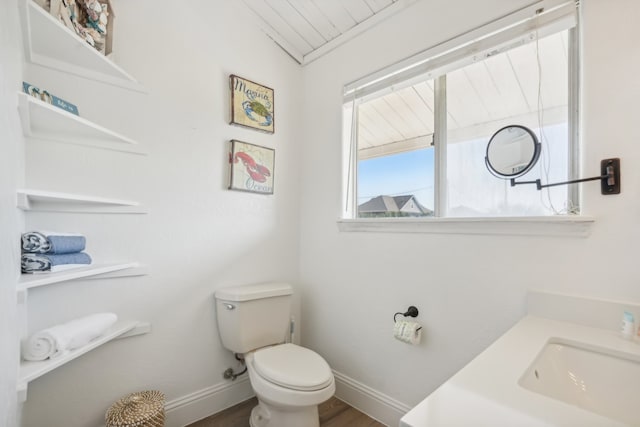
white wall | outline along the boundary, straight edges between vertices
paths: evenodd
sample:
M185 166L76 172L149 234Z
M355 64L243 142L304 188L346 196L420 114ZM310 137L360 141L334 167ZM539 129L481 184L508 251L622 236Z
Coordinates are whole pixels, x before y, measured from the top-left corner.
M100 425L109 405L127 393L147 389L161 389L170 403L198 391L223 387L222 372L228 367L238 367L230 352L222 348L216 327L213 294L218 287L270 280L286 280L296 284L298 263L298 175L301 72L299 66L259 31L248 15L234 2L193 1L171 5L147 0L129 1L113 0L116 16L115 50L117 63L143 83L148 93L142 94L78 78L27 63L24 79L78 105L81 116L138 140L149 153L146 157L42 141L28 141L26 157L26 183L27 187L140 201L150 212L146 215L112 215L27 213L27 228L84 232L87 236L87 251L97 261L137 260L149 266L149 275L143 277L67 282L35 290L29 294L29 329L33 331L97 311L112 311L123 317L152 322L152 333L112 342L30 383L24 410L24 427L55 426L83 427ZM227 191L228 140L236 139L276 149L275 195L269 196ZM237 74L275 89L275 135L229 126L229 74Z
M636 45L640 32L632 18L640 13L640 4L633 0L584 0L584 177L597 175L602 157L622 157L622 195L602 197L597 183L584 184L584 213L597 218L591 234L588 238L364 233L339 232L335 223L341 208L341 93L343 85L532 2L528 0L457 1L436 0L420 2L305 68L304 81L306 134L302 156L301 277L304 287L302 312L305 329L302 342L324 355L335 370L406 405L416 404L516 322L524 314L526 289L537 288L589 296L640 301L636 247L640 237L638 188L640 173L635 166L639 160L637 117L637 100L640 96L639 63ZM410 304L418 307L425 330L423 343L415 348L392 339L392 313L405 310Z
M620 155L623 169L622 195L602 198L596 184L585 186L585 212L598 218L589 238L556 238L338 233L335 221L341 204L341 91L344 84L522 6L531 0L459 1L423 1L301 70L263 35L234 2L188 2L176 7L159 7L157 2L116 0L116 61L143 82L149 92L145 96L29 65L22 74L16 42L15 1L1 17L1 123L0 212L2 216L0 277L5 284L15 283L18 253L13 242L24 228L14 206L13 189L21 184L21 141L13 94L23 78L79 105L81 115L140 141L149 152L147 158L31 140L27 147L26 185L32 187L140 200L150 211L143 216L27 214L27 227L77 230L88 234L88 251L98 260L136 259L149 266L150 275L139 278L63 283L30 293L30 330L102 309L152 322L152 334L113 342L31 383L24 413L25 427L46 425L85 426L100 425L104 410L122 394L154 387L165 392L169 401L222 384L221 371L233 364L231 355L219 346L211 294L220 286L274 279L298 281L298 265L303 282L304 342L324 355L335 370L404 404L415 404L523 316L525 290L532 287L590 296L640 301L634 249L639 236L637 190L638 130L634 128L640 59L633 53L640 32L631 20L640 10L634 0L583 0L585 12L585 175L596 175L600 158ZM233 138L277 148L275 195L266 197L226 191L227 140ZM270 86L276 90L276 135L267 135L228 125L228 77L232 72ZM13 288L0 287L0 382L0 422L12 427L15 404L16 319ZM412 304L420 307L426 342L412 348L391 338L392 314Z
M17 422L16 380L19 348L17 335L19 315L16 306L15 284L20 273L19 260L20 253L18 244L24 218L16 206L15 188L22 185L24 170L22 158L24 149L20 124L17 112L17 91L21 82L21 57L19 31L17 23L17 10L11 9L0 14L0 225L0 388L0 427L13 427Z

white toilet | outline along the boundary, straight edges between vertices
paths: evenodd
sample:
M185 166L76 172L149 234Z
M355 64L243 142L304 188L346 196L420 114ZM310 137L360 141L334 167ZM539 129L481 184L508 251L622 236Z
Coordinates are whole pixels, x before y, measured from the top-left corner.
M292 287L285 283L267 283L218 289L215 293L218 326L223 345L229 350L244 357L252 387L260 403L251 412L250 427L319 427L318 405L333 396L335 389L334 377L328 364L321 356L311 350L289 343L285 343L289 328Z

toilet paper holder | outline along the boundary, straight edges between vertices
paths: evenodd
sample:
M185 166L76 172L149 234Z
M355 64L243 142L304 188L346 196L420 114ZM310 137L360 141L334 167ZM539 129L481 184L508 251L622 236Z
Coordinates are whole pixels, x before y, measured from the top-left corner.
M398 312L394 314L394 323L398 321L396 319L398 315L401 315L405 317L412 317L414 318L418 316L419 312L416 306L409 306L406 312L402 313L403 312Z

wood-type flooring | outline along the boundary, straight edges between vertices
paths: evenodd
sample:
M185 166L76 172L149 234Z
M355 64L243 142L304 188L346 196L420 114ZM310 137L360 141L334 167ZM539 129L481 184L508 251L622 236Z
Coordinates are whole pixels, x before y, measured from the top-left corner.
M366 415L353 408L344 402L334 397L333 397L319 406L320 427L385 427L385 425L372 419ZM191 424L185 427L250 427L249 418L252 408L257 405L257 399L253 398L248 400L209 417Z

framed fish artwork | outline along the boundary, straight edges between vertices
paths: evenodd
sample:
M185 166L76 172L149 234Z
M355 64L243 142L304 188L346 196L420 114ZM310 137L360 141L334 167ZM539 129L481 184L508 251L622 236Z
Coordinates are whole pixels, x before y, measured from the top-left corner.
M274 90L249 80L240 77L236 75L230 75L231 103L231 124L247 127L269 133L274 134Z
M231 140L230 163L230 180L229 189L234 190L251 192L265 194L273 194L274 180L275 154L275 150L260 146L236 140Z

